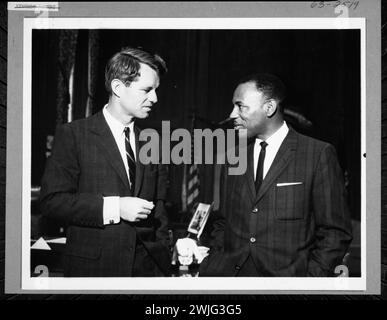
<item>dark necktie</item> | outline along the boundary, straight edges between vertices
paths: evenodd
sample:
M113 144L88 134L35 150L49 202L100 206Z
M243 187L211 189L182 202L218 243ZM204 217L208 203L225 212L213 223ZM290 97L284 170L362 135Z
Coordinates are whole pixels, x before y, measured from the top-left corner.
M128 164L129 170L129 177L131 185L131 189L133 192L135 183L136 168L136 164L134 154L130 144L130 129L129 127L125 127L124 131L125 135L125 146Z
M263 170L266 148L268 144L264 141L263 140L260 144L261 146L261 150L259 155L257 169L256 173L255 186L256 191L258 194L258 192L263 180Z

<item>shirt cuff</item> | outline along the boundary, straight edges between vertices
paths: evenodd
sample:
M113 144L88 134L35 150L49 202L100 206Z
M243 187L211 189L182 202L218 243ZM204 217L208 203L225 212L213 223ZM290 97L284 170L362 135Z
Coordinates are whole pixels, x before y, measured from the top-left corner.
M114 196L112 197L104 197L103 200L104 200L103 205L103 217L104 225L115 224L119 223L120 219L119 204L119 197Z

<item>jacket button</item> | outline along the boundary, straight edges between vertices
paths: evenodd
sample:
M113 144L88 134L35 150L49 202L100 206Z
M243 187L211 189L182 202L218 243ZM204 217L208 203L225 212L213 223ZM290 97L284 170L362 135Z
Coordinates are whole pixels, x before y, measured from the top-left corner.
M256 242L256 238L255 237L251 237L250 240L251 243L255 243Z
M252 211L253 213L257 213L258 212L258 208L254 208Z
M236 265L235 268L236 270L240 270L242 268L238 265Z

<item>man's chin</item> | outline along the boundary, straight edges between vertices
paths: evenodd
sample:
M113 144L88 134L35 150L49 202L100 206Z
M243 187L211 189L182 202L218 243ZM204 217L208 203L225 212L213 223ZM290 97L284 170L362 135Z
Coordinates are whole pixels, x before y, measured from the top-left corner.
M150 111L148 112L143 112L137 116L137 118L142 119L148 118L149 116Z
M151 114L151 109L152 108L144 107L142 111L142 117L145 118L149 117L150 112Z

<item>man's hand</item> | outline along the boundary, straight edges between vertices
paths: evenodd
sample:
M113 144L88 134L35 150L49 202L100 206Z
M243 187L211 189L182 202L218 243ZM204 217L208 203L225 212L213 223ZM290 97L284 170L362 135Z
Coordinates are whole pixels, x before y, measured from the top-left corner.
M198 247L196 241L192 239L188 238L183 238L176 241L172 258L172 264L176 264L178 258L180 265L190 265L194 261L200 264L204 258L208 255L208 247Z
M123 220L131 222L137 222L147 218L154 206L153 202L148 201L140 198L134 197L120 197L119 201L120 207L120 216Z

